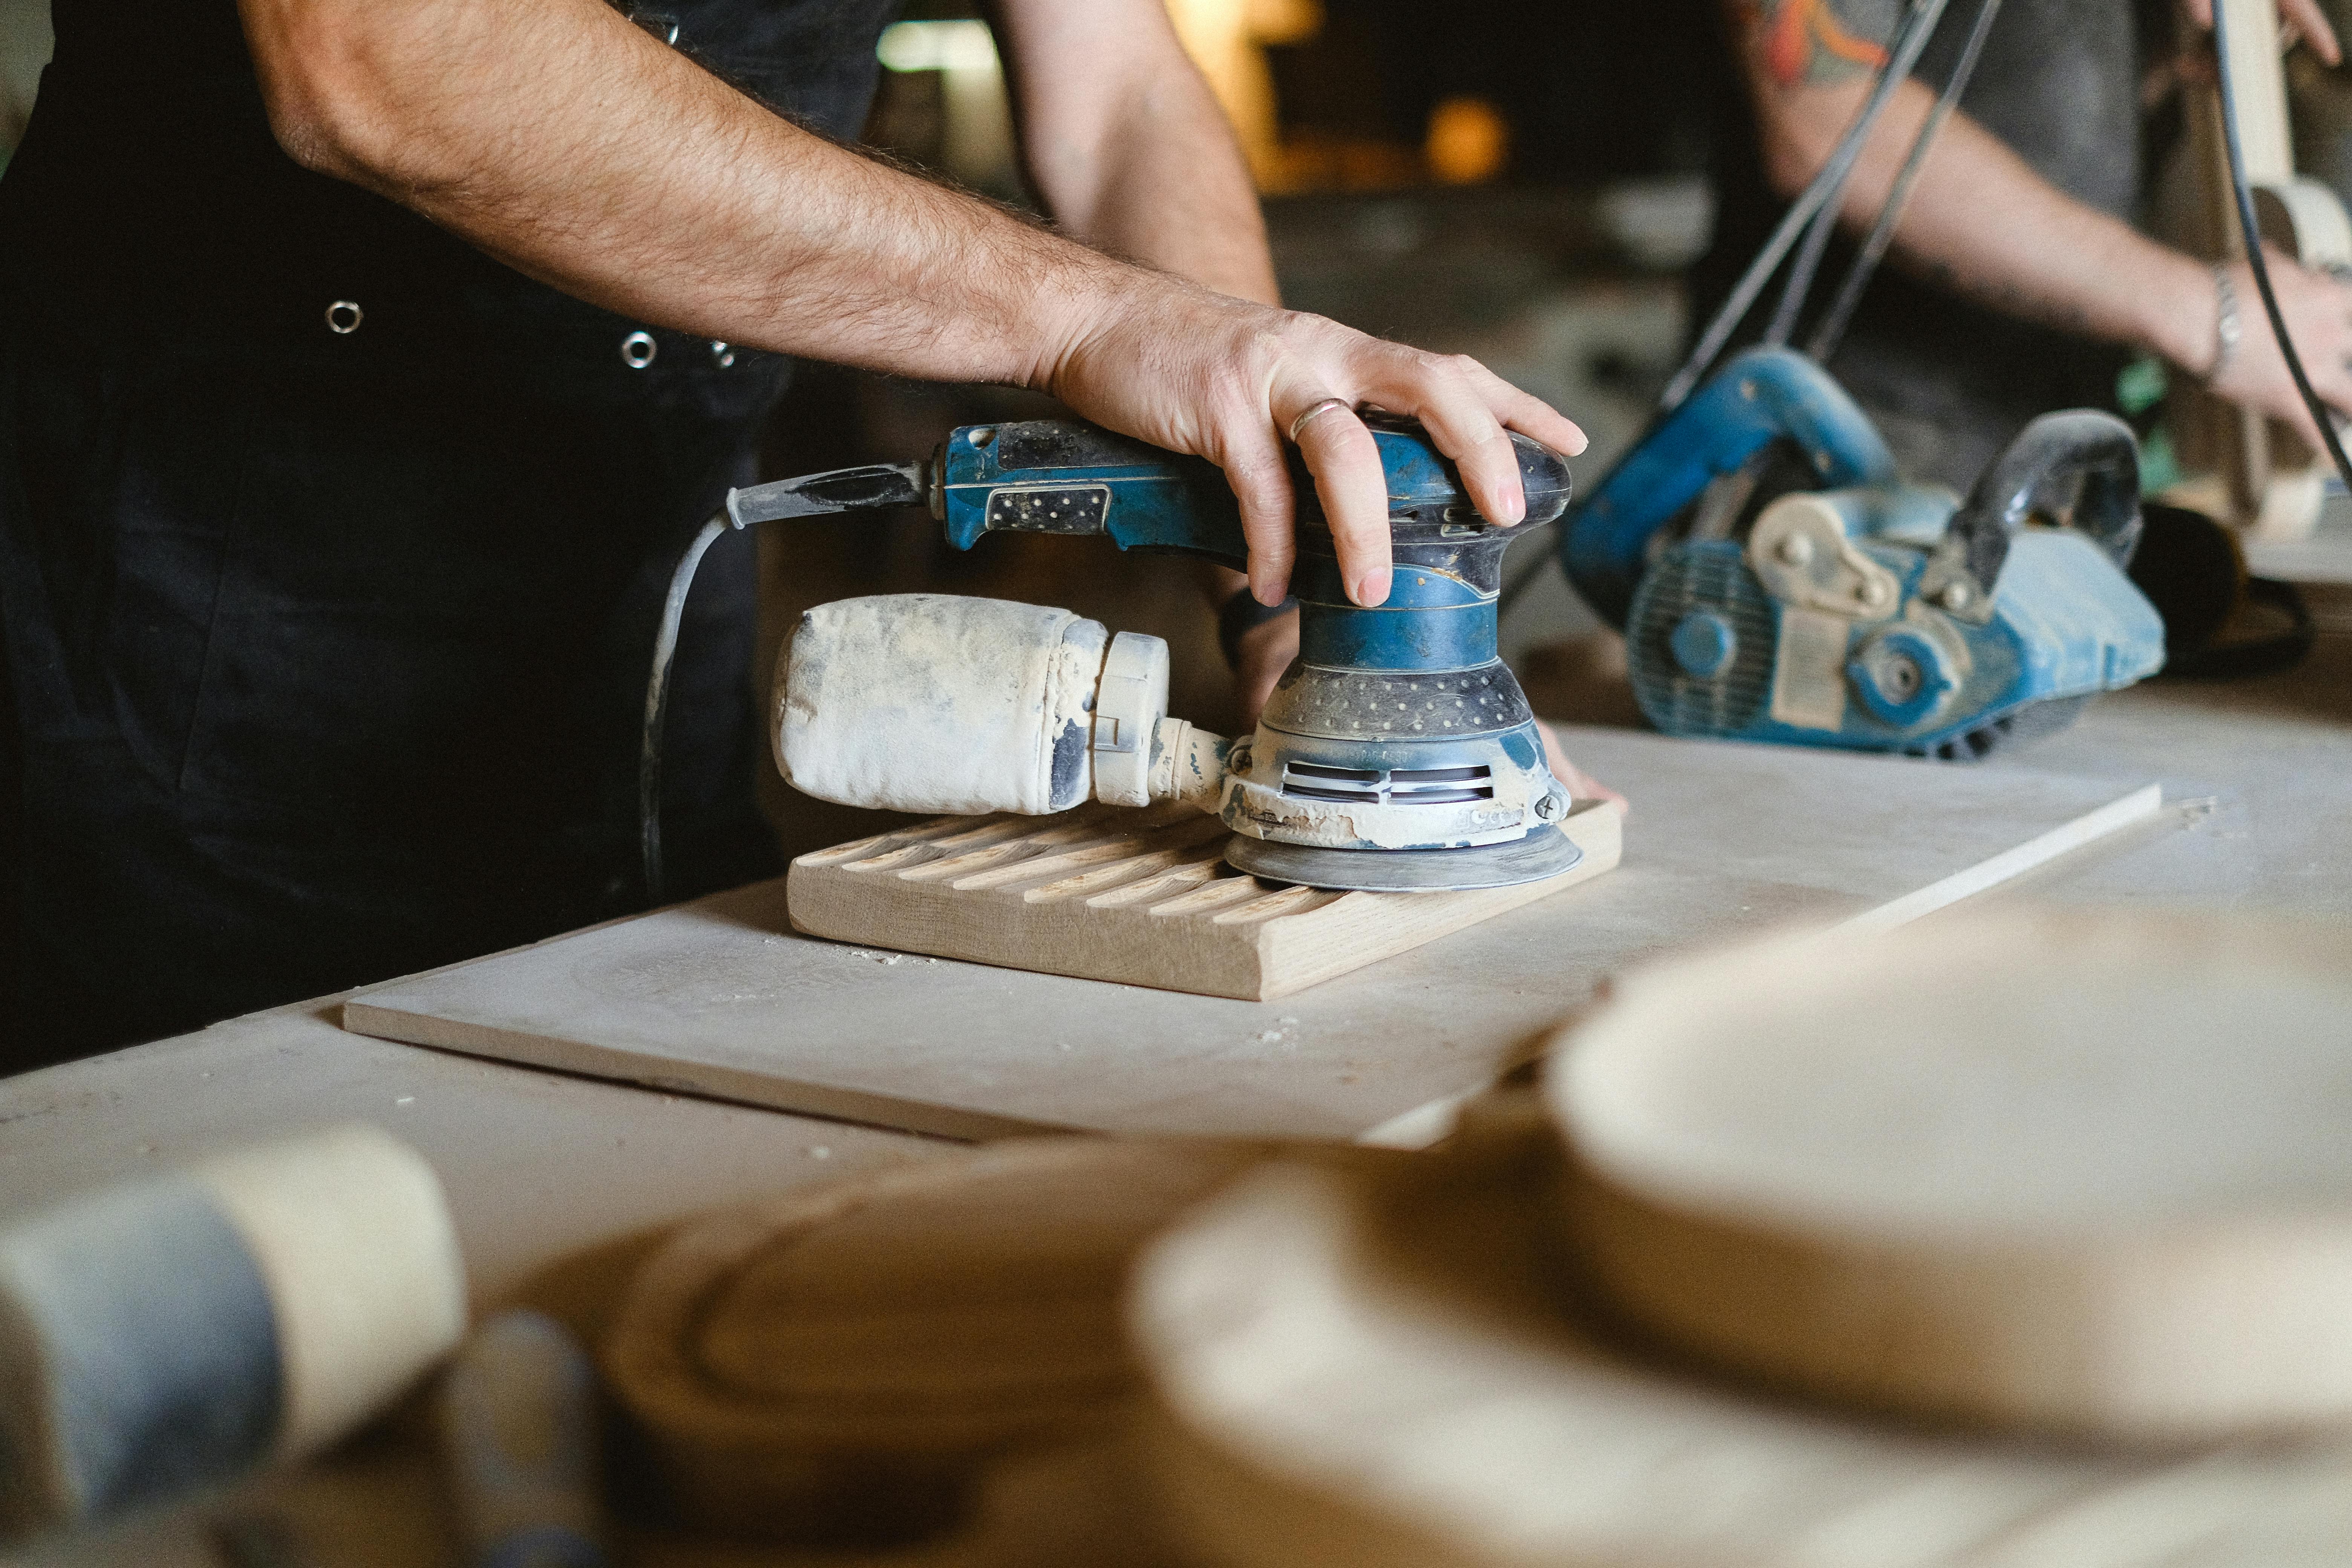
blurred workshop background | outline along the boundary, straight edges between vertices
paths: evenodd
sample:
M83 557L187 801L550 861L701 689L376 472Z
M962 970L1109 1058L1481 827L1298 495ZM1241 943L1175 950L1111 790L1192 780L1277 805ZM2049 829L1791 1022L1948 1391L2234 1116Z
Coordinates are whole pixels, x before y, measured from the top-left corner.
M1682 271L1707 247L1713 216L1706 170L1720 134L1746 134L1730 79L1716 79L1700 30L1717 26L1716 0L1448 0L1440 27L1424 0L1167 0L1181 34L1234 120L1259 181L1286 303L1434 351L1468 353L1577 418L1593 440L1577 471L1589 485L1643 426L1685 341ZM766 644L771 651L805 607L846 595L940 589L1066 605L1113 626L1163 636L1175 652L1174 710L1215 729L1235 721L1210 612L1190 572L1045 537L993 535L967 556L948 548L927 520L803 524L790 550L766 541ZM880 42L885 80L866 138L891 153L1011 204L1028 205L1013 149L1003 76L982 5L958 0L912 0ZM923 384L814 365L798 378L766 441L765 469L775 476L923 454L953 425L1047 411L1045 400L1000 389ZM1540 711L1636 723L1628 692L1612 713L1609 670L1590 668L1592 621L1549 567L1505 618L1504 645ZM2352 196L2352 87L2301 52L2290 62L2300 167ZM0 144L12 145L32 105L48 48L47 0L0 0ZM877 816L797 799L777 815L789 853L841 840ZM1512 572L1540 558L1549 542L1533 537L1515 548ZM2345 30L2352 0L2326 0ZM779 808L787 787L761 770Z

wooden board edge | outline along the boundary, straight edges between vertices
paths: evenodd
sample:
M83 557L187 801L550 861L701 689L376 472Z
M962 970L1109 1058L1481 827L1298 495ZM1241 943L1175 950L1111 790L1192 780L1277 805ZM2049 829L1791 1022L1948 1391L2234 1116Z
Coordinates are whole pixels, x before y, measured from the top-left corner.
M986 931L968 932L969 941L937 941L917 945L885 938L838 916L835 896L855 900L863 889L852 879L859 874L822 867L811 868L803 878L796 864L787 886L788 917L794 931L821 940L893 952L920 952L955 962L977 963L1012 971L1247 1002L1263 1001L1255 952L1237 937L1230 945L1235 970L1247 969L1222 981L1211 976L1192 984L1171 985L1141 964L1053 967L1026 961L1032 947L1018 956L992 943ZM951 902L958 895L938 885L918 883L898 889L909 903L940 912L953 921L971 918L971 907L959 908Z
M1401 954L1591 880L1616 868L1622 859L1623 808L1617 802L1580 802L1562 826L1584 855L1578 864L1556 877L1514 887L1464 893L1390 895L1396 898L1450 900L1436 920L1412 927L1410 939L1367 946L1297 972L1263 988L1257 1000L1276 1000L1290 996L1360 968ZM1314 915L1279 917L1265 923L1260 933L1263 974L1282 974L1286 968L1277 951L1286 936L1296 934Z
M856 920L845 919L836 894L845 902L862 901L862 874L844 869L830 849L794 858L786 876L786 916L794 931L822 940L906 951L1024 972L1248 1002L1275 1001L1420 946L1599 876L1617 865L1622 856L1623 808L1619 803L1595 800L1576 803L1561 827L1584 853L1584 859L1562 876L1538 883L1474 893L1371 896L1448 900L1438 924L1400 925L1402 938L1354 948L1291 977L1278 977L1282 949L1329 920L1332 907L1265 920L1248 933L1234 932L1228 974L1203 972L1188 984L1172 984L1146 964L1053 967L1034 962L1034 942L1018 953L993 942L985 930L966 930L961 940L915 946L880 938ZM929 883L898 889L913 904L948 912L955 894Z
M347 1032L518 1066L534 1067L657 1090L967 1142L989 1142L1010 1137L1083 1131L1068 1125L1002 1116L881 1093L792 1080L680 1058L644 1056L630 1050L444 1018L355 998L342 1004L341 1024Z

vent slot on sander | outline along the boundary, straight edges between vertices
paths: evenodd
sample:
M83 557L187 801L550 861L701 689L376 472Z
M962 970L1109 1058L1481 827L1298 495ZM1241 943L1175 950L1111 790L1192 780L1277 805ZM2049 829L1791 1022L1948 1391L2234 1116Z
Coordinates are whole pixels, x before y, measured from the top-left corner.
M1368 805L1455 805L1494 799L1491 768L1486 765L1386 771L1350 769L1287 761L1285 765L1282 793L1290 797Z

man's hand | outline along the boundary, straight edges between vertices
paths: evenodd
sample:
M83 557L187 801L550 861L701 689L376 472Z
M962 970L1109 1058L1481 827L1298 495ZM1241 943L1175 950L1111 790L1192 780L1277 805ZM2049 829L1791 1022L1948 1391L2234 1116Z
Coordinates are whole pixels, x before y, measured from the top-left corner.
M527 273L627 317L728 342L927 379L1011 383L1051 391L1098 423L1223 466L1241 499L1259 597L1276 601L1290 573L1292 504L1281 445L1289 422L1327 396L1422 416L1489 518L1515 522L1523 505L1505 425L1570 451L1584 444L1573 425L1474 363L1381 342L1331 322L1231 298L1096 252L987 205L828 143L754 102L594 0L238 0L272 129L298 162L397 200ZM1307 426L1306 458L1331 518L1351 592L1370 604L1386 597L1385 490L1369 432L1343 412Z
M1987 307L2086 335L2152 350L2196 377L2215 370L2218 306L2210 268L2059 192L1962 110L1948 120L1894 239L1898 258ZM1900 8L1887 0L1727 0L1745 30L1745 56L1761 123L1768 174L1781 195L1793 195L1817 173L1868 89L1869 63L1861 46L1879 46ZM2323 401L2352 411L2352 303L2334 282L2280 260L2272 268L2290 331ZM2318 437L2281 359L2248 268L2232 268L2242 329L2238 353L2210 381L2216 393L2291 424L2316 444ZM1857 229L1874 222L1916 132L1932 108L1933 94L1916 80L1900 83L1843 195L1843 217ZM2338 58L2337 42L2315 0L2280 0L2282 17L2331 64ZM2183 0L2194 20L2210 26L2210 0Z
M2292 426L2315 449L2323 442L2287 367L2248 265L2239 262L2229 268L2239 319L2239 345L2226 363L2217 364L2219 300L2207 280L2203 285L2209 296L2173 312L2174 322L2195 322L2203 331L2156 344L2176 364L2205 378L2213 393ZM2298 266L2273 249L2265 249L2268 269L2290 338L2321 401L2342 413L2352 413L2352 293L2331 278ZM2318 0L2277 0L2282 42L2289 47L2299 38L2330 67L2342 63L2340 44ZM2211 80L2210 51L2200 45L2183 53L2182 79ZM2180 11L2197 28L2212 29L2214 0L2181 0Z
M2268 251L2268 268L2286 327L2315 393L2324 403L2344 415L2352 413L2352 290L2324 274L2303 268L2274 251ZM2248 266L2242 262L2230 268L2241 321L2237 352L2209 378L2208 384L2214 393L2292 426L2315 450L2324 445L2288 370ZM2204 364L2184 356L2180 362L2194 372L2210 366L2219 342L2217 331L2208 333ZM2217 319L2218 300L2205 312L2208 320Z
M1567 787L1572 798L1578 800L1604 800L1616 803L1630 816L1630 804L1626 796L1604 784L1583 771L1571 761L1553 726L1538 720L1536 724L1544 742L1548 764L1555 777Z
M1236 646L1234 666L1235 689L1244 731L1254 727L1281 675L1297 656L1299 646L1299 614L1295 607L1243 632Z
M1331 529L1349 595L1358 605L1380 605L1388 595L1391 559L1386 479L1372 436L1352 409L1366 404L1420 419L1441 451L1455 461L1475 506L1489 521L1508 527L1524 518L1526 506L1509 429L1571 455L1583 451L1586 438L1572 422L1467 357L1438 355L1375 339L1325 319L1245 302L1169 281L1158 288L1126 279L1082 305L1075 330L1044 384L1085 416L1156 444L1206 458L1223 469L1241 503L1252 592L1261 604L1277 604L1288 590L1296 501L1285 457L1285 433L1328 399L1342 405L1305 421L1297 438Z

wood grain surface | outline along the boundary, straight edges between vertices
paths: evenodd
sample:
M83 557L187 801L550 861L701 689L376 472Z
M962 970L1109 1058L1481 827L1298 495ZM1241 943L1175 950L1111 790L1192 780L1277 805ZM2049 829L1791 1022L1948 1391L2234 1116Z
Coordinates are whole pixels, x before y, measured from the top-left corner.
M1064 1139L1024 1141L714 1215L680 1229L635 1269L601 1346L609 1384L640 1428L676 1521L697 1529L783 1538L869 1540L949 1527L964 1512L983 1464L1015 1451L1109 1442L1137 1384L1118 1310L1131 1255L1177 1214L1276 1148L1254 1143Z
M2160 1563L2239 1568L2352 1561L2352 1441L2231 1447L2142 1456L1845 1418L1687 1373L1620 1348L1581 1306L1562 1264L1557 1217L1528 1199L1557 1179L1538 1148L1507 1141L1381 1173L1271 1166L1243 1178L1146 1252L1130 1314L1154 1391L1150 1450L1162 1506L1193 1562L1220 1568L1344 1563L1355 1568L2141 1568Z
M1059 974L1260 1002L1287 995L1600 876L1619 864L1623 815L1612 802L1578 802L1562 826L1584 855L1571 869L1539 882L1491 889L1412 893L1344 892L1266 883L1234 870L1221 857L1230 835L1220 821L1180 804L1133 812L1096 805L1051 818L950 817L798 858L788 874L788 909L794 929L816 937Z
M1620 869L1275 1002L1258 1003L1114 984L816 940L791 930L783 879L358 993L343 1007L345 1026L416 1044L918 1131L975 1139L1074 1128L1129 1134L1346 1138L1486 1081L1523 1057L1624 965L1658 953L1787 922L1845 920L1949 878L2136 793L2136 786L2012 767L1962 769L1904 759L1709 742L1570 726L1567 738L1580 763L1632 797L1626 855Z
M2352 929L2119 912L2015 910L1956 918L1884 935L1771 942L1638 973L1556 1057L1547 1091L1579 1160L1573 1229L1601 1289L1649 1331L1726 1368L1876 1409L2140 1443L2195 1442L2352 1422Z

